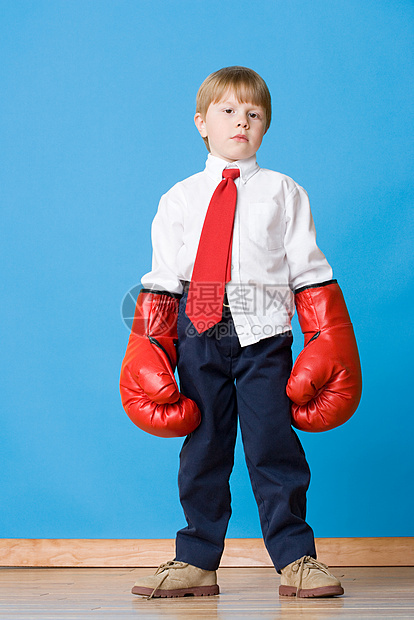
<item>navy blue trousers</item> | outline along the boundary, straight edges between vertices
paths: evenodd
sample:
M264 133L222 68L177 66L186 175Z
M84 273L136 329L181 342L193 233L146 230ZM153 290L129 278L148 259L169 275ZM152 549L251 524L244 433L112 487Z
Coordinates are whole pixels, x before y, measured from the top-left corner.
M185 313L186 293L180 300L178 324L178 370L181 392L196 402L202 414L202 421L198 428L185 439L181 452L178 478L180 499L188 525L176 533L176 559L206 570L214 570L218 568L224 547L224 541L231 512L230 475L233 467L238 418L239 419L246 462L259 513L264 542L277 571L304 555L316 556L313 531L306 521L306 494L310 480L310 472L300 440L291 426L290 403L285 391L292 365L292 333L270 337L245 347L240 346L229 308L224 308L222 321L199 336Z

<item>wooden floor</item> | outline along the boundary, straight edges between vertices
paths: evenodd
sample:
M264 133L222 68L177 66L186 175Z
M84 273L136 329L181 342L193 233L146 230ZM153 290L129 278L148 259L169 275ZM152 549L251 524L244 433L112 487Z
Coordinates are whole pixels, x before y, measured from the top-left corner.
M273 620L278 618L315 620L356 618L360 619L397 618L414 618L414 567L342 568L331 569L341 580L345 590L345 596L329 599L302 599L279 597L277 591L280 578L272 568L219 568L218 575L221 595L212 597L148 600L130 594L130 590L138 575L153 574L154 569L76 568L49 568L45 569L11 568L0 569L0 619L5 620L80 620L94 618L109 620L141 620L162 618L199 620L204 618L233 619L241 620L245 618Z

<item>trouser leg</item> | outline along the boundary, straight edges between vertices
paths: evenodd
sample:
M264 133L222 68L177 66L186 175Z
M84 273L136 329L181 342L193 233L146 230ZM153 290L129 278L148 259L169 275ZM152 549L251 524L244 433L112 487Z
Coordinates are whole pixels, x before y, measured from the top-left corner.
M237 425L237 413L234 381L231 376L231 338L217 338L206 333L198 335L191 328L191 324L184 312L186 296L181 299L178 323L178 369L181 392L198 403L202 416L201 425L185 439L180 455L180 465L178 478L180 499L188 525L179 531L176 538L176 559L206 570L217 570L224 547L224 541L231 512L231 501L229 479L233 467Z
M291 426L290 403L285 390L292 364L291 353L292 337L290 333L262 340L248 347L242 348L235 367L238 412L246 461L255 497L258 505L261 525L265 544L277 571L304 555L316 556L313 531L306 521L306 494L310 480L310 472L300 440Z

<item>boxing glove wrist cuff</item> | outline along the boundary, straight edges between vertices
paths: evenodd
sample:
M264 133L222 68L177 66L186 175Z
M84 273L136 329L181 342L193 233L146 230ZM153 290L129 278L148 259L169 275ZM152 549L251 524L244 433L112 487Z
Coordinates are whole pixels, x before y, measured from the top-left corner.
M131 331L133 335L148 338L151 343L161 349L167 356L173 370L174 370L176 362L175 342L177 339L177 324L179 301L179 296L161 291L142 289L138 297Z
M299 323L304 334L306 343L316 332L339 325L351 323L349 315L342 292L336 280L323 285L318 285L314 287L308 287L295 294L295 303L297 311Z

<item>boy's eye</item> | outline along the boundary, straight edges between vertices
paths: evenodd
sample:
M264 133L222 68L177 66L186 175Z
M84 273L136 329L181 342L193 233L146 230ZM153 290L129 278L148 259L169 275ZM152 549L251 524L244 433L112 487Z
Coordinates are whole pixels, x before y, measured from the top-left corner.
M226 114L230 114L234 111L230 108L228 108L224 110Z
M259 113L255 113L254 112L250 113L251 118L257 119L260 118L258 114Z

